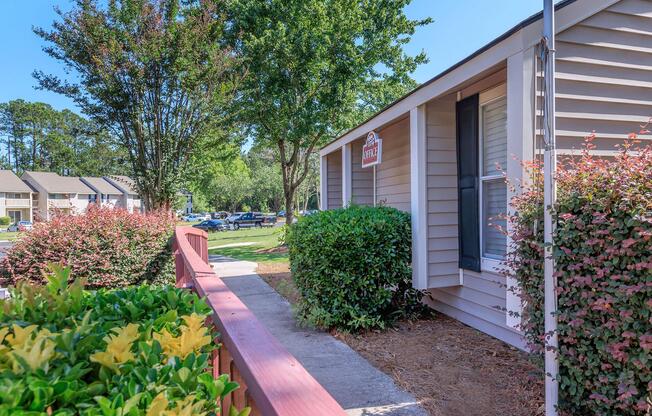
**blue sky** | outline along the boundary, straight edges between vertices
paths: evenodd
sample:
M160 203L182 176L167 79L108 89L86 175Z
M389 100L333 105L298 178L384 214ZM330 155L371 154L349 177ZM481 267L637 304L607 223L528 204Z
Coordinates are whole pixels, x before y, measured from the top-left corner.
M417 70L413 76L420 84L467 56L529 16L542 9L543 0L414 0L405 10L410 18L432 17L435 21L428 26L420 28L406 49L413 54L424 50L431 61ZM36 69L60 75L65 75L59 63L49 58L41 49L44 43L32 33L32 26L50 27L56 16L52 7L58 6L65 10L70 9L70 0L3 0L3 11L0 15L0 49L0 102L21 98L31 101L43 101L59 109L74 108L74 104L66 98L53 93L33 89L36 83L31 74Z

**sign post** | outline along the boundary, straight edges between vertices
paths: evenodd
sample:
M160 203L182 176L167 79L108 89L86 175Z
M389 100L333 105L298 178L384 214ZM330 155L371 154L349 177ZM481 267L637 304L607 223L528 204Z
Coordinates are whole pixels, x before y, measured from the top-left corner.
M373 131L368 133L367 138L362 150L362 168L373 167L373 206L376 206L376 166L382 162L382 140L375 131Z

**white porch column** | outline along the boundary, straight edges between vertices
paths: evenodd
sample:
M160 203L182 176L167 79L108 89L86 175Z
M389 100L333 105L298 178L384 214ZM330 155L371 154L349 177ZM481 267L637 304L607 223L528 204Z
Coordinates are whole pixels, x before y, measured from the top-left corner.
M351 143L346 143L342 148L342 206L346 207L350 205L352 198L352 184L351 169L352 165L351 160Z
M533 47L509 57L507 61L507 153L507 175L510 181L518 186L529 178L525 177L521 162L533 159L534 155L535 79L535 51ZM514 279L508 278L506 283L508 287L506 295L506 325L515 328L522 322L519 316L513 316L514 312L520 315L522 310L519 295L509 288L517 288L517 283ZM508 203L516 192L508 188ZM513 211L508 204L508 211L512 215ZM511 245L509 236L506 244ZM512 232L508 223L508 233Z
M413 286L418 289L428 289L428 267L427 234L428 223L427 210L427 186L426 182L427 176L426 158L427 154L426 137L426 104L410 109L410 155L411 189L411 209Z
M324 155L320 157L320 204L319 208L322 210L328 210L328 194L327 196L328 191L327 176L328 176L327 171L327 157L328 156Z

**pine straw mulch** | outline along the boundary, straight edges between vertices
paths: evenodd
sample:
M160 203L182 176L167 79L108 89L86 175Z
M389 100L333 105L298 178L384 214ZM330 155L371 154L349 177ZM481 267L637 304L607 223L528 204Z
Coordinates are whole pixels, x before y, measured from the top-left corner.
M401 322L394 328L383 331L371 331L358 335L336 332L332 333L359 353L373 365L393 378L399 387L412 394L432 416L543 416L543 372L531 361L529 355L444 315L436 314L433 318L411 322ZM257 272L261 277L291 303L295 303L299 295L293 284L288 266L282 263L260 263Z
M341 334L336 335L378 368L392 377L398 386L414 395L424 408L433 416L530 416L543 415L543 372L529 358L527 354L444 315L437 314L433 319L399 323L396 328L381 332L372 331L361 335Z

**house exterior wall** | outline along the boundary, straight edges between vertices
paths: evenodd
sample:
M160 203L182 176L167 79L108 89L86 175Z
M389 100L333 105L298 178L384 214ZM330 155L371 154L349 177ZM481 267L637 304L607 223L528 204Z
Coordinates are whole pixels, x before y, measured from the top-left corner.
M21 178L28 183L31 187L38 192L32 194L32 216L33 220L42 220L46 221L49 220L48 205L48 194L42 186L36 181L31 178L26 172Z
M506 309L507 305L506 279L492 269L483 267L481 272L459 269L458 212L457 152L465 149L456 149L456 96L452 94L429 102L427 106L426 144L427 152L426 164L427 208L428 218L427 243L428 263L427 267L429 292L432 297L428 302L434 309L513 345L524 348L520 333L508 325ZM501 70L465 88L462 96L470 96L506 83L507 71Z
M362 149L365 142L365 138L362 138L351 143L351 175L352 203L356 205L360 205L373 206L373 167L362 168Z
M128 195L128 200L127 198L128 205L127 210L132 213L137 213L142 211L142 202L138 197L137 195Z
M429 102L426 107L426 147L427 151L426 164L427 207L428 267L428 287L444 286L453 282L459 282L458 255L458 200L457 179L455 113L456 100L454 96L450 96L443 99Z
M121 205L122 196L120 195L108 195L108 197L105 193L103 196L104 198L101 204L104 207L120 207Z
M85 213L90 203L94 203L89 201L89 194L71 194L70 202L72 210L75 214L81 214ZM96 195L95 193L90 195Z
M410 120L400 119L407 113L426 106L425 148L426 152L426 203L414 204L427 211L427 263L418 262L427 269L427 286L433 299L430 305L437 310L513 345L524 348L524 343L517 328L519 322L510 312L518 312L521 300L505 287L516 284L502 277L493 267L483 265L481 272L460 270L458 264L457 165L456 150L455 111L456 101L506 83L502 88L507 98L507 173L511 179L528 182L519 161L532 159L541 149L541 73L537 57L542 23L538 20L435 82L420 89L344 135L340 139L322 149L322 156L329 157L337 146L352 143L352 198L356 199L355 172L360 136L375 129L383 140L383 161L377 172L377 200L410 211ZM636 130L652 116L652 0L599 1L573 3L558 14L560 27L564 28L557 36L557 115L557 144L561 154L578 153L586 136L592 131L596 132L597 155L614 154L614 144L622 143L629 133ZM423 192L420 178L416 188ZM652 139L652 135L642 135L642 139ZM508 190L507 199L514 195Z
M9 216L8 211L21 211L21 220L32 221L31 208L31 193L19 193L21 198L16 198L14 197L16 193L12 192L8 193L4 192L0 192L0 217Z
M327 202L328 204L327 209L332 209L341 208L343 204L342 193L342 152L340 150L327 155Z
M639 130L639 125L646 123L652 115L652 1L622 0L558 34L556 46L557 53L556 72L557 145L562 152L567 153L573 149L580 149L585 136L592 131L597 132L594 142L598 154L613 153L615 144L622 144L628 133ZM537 119L538 134L537 147L542 150L541 116ZM539 93L537 104L538 115L541 114L542 100ZM539 92L543 81L539 70L537 84Z
M410 147L409 118L405 118L376 132L382 140L382 157L381 162L376 168L376 197L377 203L409 212L411 200L410 179Z

